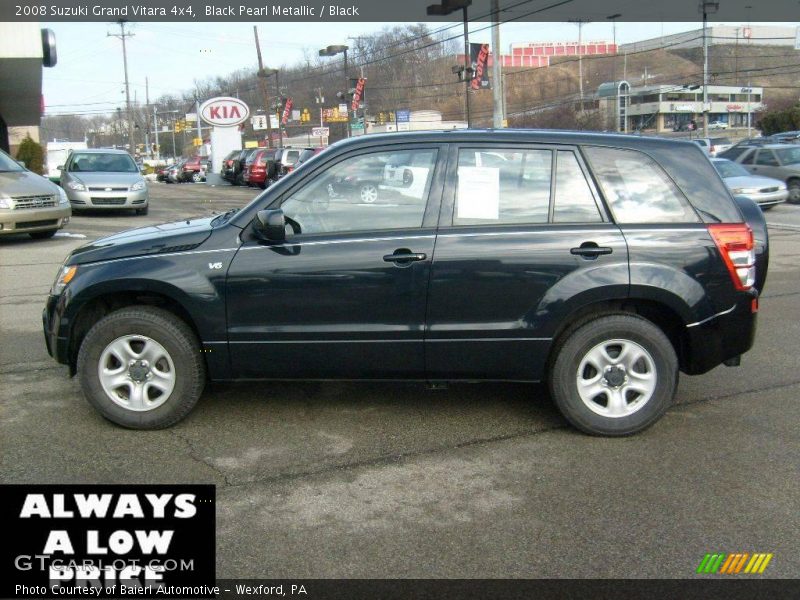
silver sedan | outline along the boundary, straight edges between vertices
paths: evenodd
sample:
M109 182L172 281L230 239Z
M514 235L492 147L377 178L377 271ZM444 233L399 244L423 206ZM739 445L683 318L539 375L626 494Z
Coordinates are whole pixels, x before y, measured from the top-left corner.
M71 153L61 171L60 183L66 192L73 209L135 209L138 214L148 214L149 195L146 183L136 164L128 153L122 150L95 149L75 151Z
M767 177L753 175L739 164L726 159L719 159L715 158L711 161L734 196L745 196L756 202L762 209L766 210L786 201L789 195L786 184L782 181Z

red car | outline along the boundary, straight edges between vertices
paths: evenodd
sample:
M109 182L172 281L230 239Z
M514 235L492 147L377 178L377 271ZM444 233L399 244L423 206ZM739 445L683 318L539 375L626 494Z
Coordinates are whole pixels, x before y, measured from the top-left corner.
M252 157L252 161L248 161L247 171L245 175L246 182L251 186L259 186L262 190L266 188L269 180L271 179L270 168L274 163L274 159L270 161L270 157L274 157L275 150L271 149L263 149L256 152Z
M196 156L188 159L182 167L180 176L181 180L186 182L191 181L197 183L205 181L208 168L208 159L205 157Z

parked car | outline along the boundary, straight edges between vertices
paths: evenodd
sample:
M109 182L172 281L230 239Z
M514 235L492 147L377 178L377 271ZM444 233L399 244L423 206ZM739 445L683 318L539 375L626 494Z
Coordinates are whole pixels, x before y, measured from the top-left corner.
M275 155L278 150L270 149L261 149L253 155L253 159L249 164L247 178L248 185L264 189L274 181L276 169Z
M795 203L800 203L800 145L788 144L771 144L758 147L752 147L735 158L736 162L740 164L752 174L766 176L783 181L788 189L788 202Z
M726 151L732 147L732 143L728 137L718 137L716 138L697 138L693 140L696 144L700 145L709 156L715 157L721 153Z
M258 148L249 148L241 151L234 163L231 183L235 185L245 185L246 164L249 157L260 149Z
M724 121L720 120L714 120L709 122L708 127L709 130L728 129L728 123Z
M180 183L183 181L182 174L182 169L187 159L181 159L176 162L168 169L167 174L167 183Z
M180 175L181 181L199 183L206 181L206 175L208 167L208 160L203 157L196 156L188 159L184 162L181 168Z
M759 297L767 275L768 242L763 212L748 198L734 198L698 146L685 141L580 132L505 130L362 135L337 144L291 176L283 178L239 211L112 235L75 249L60 267L42 316L48 352L75 373L89 402L107 419L129 428L165 428L184 418L195 405L207 380L272 379L412 379L424 381L548 381L555 404L575 427L594 434L626 436L655 423L671 405L680 373L701 374L721 364L735 367L754 342ZM329 185L356 170L366 180L382 181L386 165L402 150L418 172L402 201L376 204L343 202L328 196ZM502 156L501 166L479 166L476 154L486 152Z
M132 157L125 150L93 149L72 151L61 171L60 184L69 198L73 211L81 209L112 210L134 209L140 215L147 214L149 209L149 195L146 183Z
M321 147L306 148L301 151L296 163L293 168L296 169L313 157L325 150L325 147L319 146Z
M26 233L35 239L45 239L51 237L70 220L71 212L69 201L64 190L47 179L28 170L0 149L0 235Z
M787 131L769 136L769 139L774 142L781 143L795 143L800 141L800 131Z
M241 150L234 150L229 153L223 160L220 174L223 179L230 182L233 180L233 173L234 163L236 159L241 152Z
M262 153L263 149L258 148L248 153L248 154L245 160L243 172L242 177L242 181L243 185L251 186L252 185L249 181L249 175L254 161L257 156Z
M788 196L787 185L782 181L767 177L753 175L739 164L727 159L713 158L712 163L726 184L734 195L747 197L755 202L764 210L768 210L781 203L785 202Z
M168 173L171 165L164 165L156 168L156 180L159 182L167 182Z

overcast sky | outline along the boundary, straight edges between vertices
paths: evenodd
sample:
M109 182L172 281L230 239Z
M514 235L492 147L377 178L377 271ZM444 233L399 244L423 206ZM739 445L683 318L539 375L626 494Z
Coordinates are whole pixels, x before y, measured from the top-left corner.
M255 68L257 63L251 23L132 23L129 28L136 36L128 40L128 62L132 101L134 94L140 103L145 102L145 77L149 78L151 101L164 93L174 93L192 89L194 81L225 74L240 68ZM124 105L124 81L121 42L117 37L107 37L108 32L119 33L117 24L90 23L43 23L56 33L58 62L55 68L45 68L43 90L47 114L100 112ZM347 37L375 32L387 27L387 23L350 23L343 26L314 23L260 23L259 30L265 65L273 68L297 63L316 56L319 48L331 44L348 44ZM577 40L577 26L569 23L510 23L501 26L501 50L506 53L510 43L516 42ZM617 27L617 43L626 43L699 28L701 23L619 23ZM583 25L583 40L612 40L612 25L608 21ZM491 34L486 23L471 23L470 41L489 43ZM430 24L431 29L446 26L441 23ZM453 28L456 35L461 29ZM798 23L781 23L794 26Z

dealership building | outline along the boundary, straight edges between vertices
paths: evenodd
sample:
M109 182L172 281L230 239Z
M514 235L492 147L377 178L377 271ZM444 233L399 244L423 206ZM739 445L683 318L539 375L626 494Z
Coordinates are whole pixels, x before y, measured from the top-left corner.
M42 94L42 68L56 65L56 52L54 34L49 30L40 28L37 23L23 23L0 23L0 149L15 155L17 145L28 135L39 142L39 128L44 104Z
M620 87L611 83L602 85L598 91L601 111L604 107L611 117L616 111L621 131L653 130L660 132L672 131L694 120L699 126L703 117L703 90L701 86L659 85L628 87L626 82L620 82ZM746 127L754 122L756 113L764 109L762 87L752 87L708 85L709 121L721 121L732 127Z

